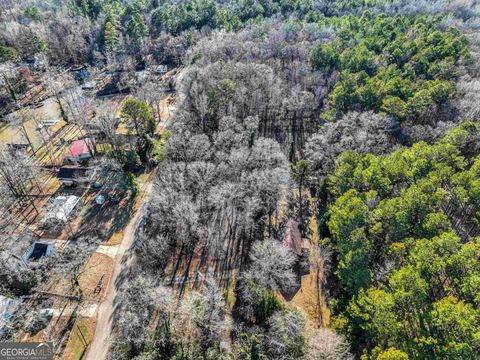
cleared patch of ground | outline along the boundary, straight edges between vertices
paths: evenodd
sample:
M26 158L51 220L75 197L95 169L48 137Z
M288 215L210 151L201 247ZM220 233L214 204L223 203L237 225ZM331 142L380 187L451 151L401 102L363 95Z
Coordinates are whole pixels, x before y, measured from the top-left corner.
M76 320L74 324L64 351L62 355L61 359L70 360L77 360L82 359L83 355L93 338L96 324L96 319L92 317L87 317L79 316Z
M123 239L123 230L119 231L114 232L107 242L106 242L102 245L109 246L113 246L117 245L121 243Z
M309 222L310 260L310 273L301 277L301 287L295 295L290 301L291 304L302 309L307 315L314 325L319 326L328 326L330 319L330 311L327 306L322 289L325 279L323 258L319 252L320 237L319 237L317 220L315 214L317 213L313 199L310 199L312 209L311 213L313 214L310 218Z
M111 257L105 254L97 252L94 252L89 260L86 264L79 280L83 293L83 298L90 300L98 300L103 299L104 293L112 273L113 261Z

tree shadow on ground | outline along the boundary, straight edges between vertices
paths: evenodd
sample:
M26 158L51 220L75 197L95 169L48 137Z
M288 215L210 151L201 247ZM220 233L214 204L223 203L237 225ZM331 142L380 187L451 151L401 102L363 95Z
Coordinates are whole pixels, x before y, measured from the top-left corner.
M76 234L77 237L84 236L96 236L102 241L107 241L116 232L123 230L127 224L133 212L134 198L128 195L125 191L123 194L115 194L116 197L123 199L118 203L111 203L107 201L105 204L101 205L96 204L92 205L85 216L83 217L82 222Z

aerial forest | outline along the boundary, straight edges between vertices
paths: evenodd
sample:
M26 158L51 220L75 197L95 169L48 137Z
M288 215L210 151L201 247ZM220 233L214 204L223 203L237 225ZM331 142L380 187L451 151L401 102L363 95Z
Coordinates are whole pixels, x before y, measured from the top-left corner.
M0 0L0 211L6 223L0 226L0 311L6 298L19 305L0 326L0 341L52 341L59 359L178 360L375 360L480 359L480 2L472 0ZM77 195L81 209L61 216L47 198L58 180L61 199ZM15 248L21 245L49 244L56 240L56 253L32 259ZM41 330L30 331L32 320L46 308L53 309ZM38 119L37 110L50 100L58 120ZM71 305L72 318L57 331ZM39 220L53 211L56 221ZM15 129L18 141L4 129ZM73 150L82 146L86 147L80 156Z

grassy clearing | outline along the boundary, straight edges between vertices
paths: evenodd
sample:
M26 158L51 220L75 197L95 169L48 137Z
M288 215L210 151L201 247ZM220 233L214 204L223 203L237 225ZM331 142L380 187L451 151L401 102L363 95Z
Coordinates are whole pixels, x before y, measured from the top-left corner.
M236 274L232 274L232 278L229 282L228 287L226 293L226 301L227 309L232 310L235 304L236 300L235 292L236 284Z
M318 230L318 225L316 217L317 211L314 200L310 196L310 203L312 215L309 220L310 264L310 273L301 277L301 287L289 303L303 309L311 321L315 324L321 324L326 327L330 322L330 311L326 304L324 296L322 292L322 283L324 279L323 264L320 255L317 251L320 243L320 238Z
M121 231L118 231L114 232L107 242L104 243L104 245L113 246L118 245L122 242L124 234L122 229Z
M94 318L78 317L74 325L69 338L64 352L61 359L70 360L78 360L82 359L84 353L87 347L93 339L95 328L95 324L96 322Z
M97 144L96 147L97 153L100 154L109 154L112 150L112 146L109 144Z
M144 199L146 187L147 183L151 180L152 172L145 172L138 176L137 179L140 190L134 201L133 208L134 212L138 210L142 204Z

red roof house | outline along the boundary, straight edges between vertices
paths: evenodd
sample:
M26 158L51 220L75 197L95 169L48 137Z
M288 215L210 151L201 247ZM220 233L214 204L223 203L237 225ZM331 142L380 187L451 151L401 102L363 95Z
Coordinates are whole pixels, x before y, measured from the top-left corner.
M92 156L92 152L94 151L93 143L89 137L84 139L78 140L73 141L70 145L68 155L65 157L64 162L69 163L87 162Z
M283 241L283 246L298 256L302 256L302 249L309 249L309 244L308 239L302 239L299 229L298 224L295 220L289 219L286 224L285 233Z

